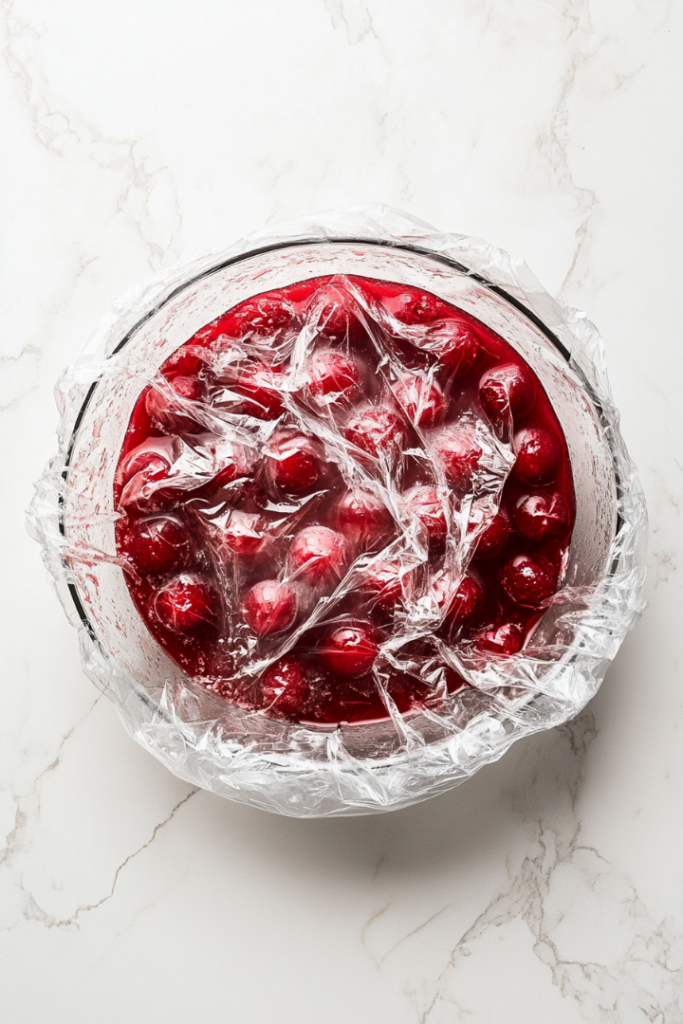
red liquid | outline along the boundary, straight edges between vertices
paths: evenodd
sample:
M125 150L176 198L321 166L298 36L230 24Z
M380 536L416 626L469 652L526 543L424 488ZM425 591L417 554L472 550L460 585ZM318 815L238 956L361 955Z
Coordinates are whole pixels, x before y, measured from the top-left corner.
M224 698L251 710L292 721L328 723L380 721L389 717L386 693L399 711L435 707L466 684L439 660L433 638L455 645L470 644L499 656L515 653L543 616L541 604L560 578L576 515L567 443L548 399L533 371L505 341L470 315L419 289L357 277L321 278L253 298L200 330L165 363L155 386L142 392L131 417L116 473L117 547L130 564L127 581L133 599L152 636L184 671ZM472 555L464 582L452 575L458 516L473 492L503 479L499 516L480 541L471 533ZM301 366L295 343L304 325L314 336ZM382 643L397 635L407 642L392 652L400 668L382 656ZM491 521L491 504L487 516L473 507L479 535ZM510 471L499 452L520 452L520 463ZM446 509L436 491L445 480L450 490ZM324 615L310 620L325 598ZM415 611L431 607L425 621Z

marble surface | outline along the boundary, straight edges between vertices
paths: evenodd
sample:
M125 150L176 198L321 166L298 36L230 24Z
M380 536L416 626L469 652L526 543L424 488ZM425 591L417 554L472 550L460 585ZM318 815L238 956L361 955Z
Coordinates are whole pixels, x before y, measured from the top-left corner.
M0 1008L6 1024L174 1024L182 1022L472 1024L676 1024L683 1021L682 736L680 511L683 494L680 315L682 3L669 0L291 0L89 3L84 0L1 0L0 122L3 136L0 381L3 569L0 737ZM23 511L54 442L53 382L84 336L120 292L186 252L223 245L264 223L330 206L380 200L403 208L445 229L479 234L526 259L550 291L589 311L603 331L624 433L642 474L651 512L649 611L624 645L598 696L574 723L524 742L461 788L436 800L389 816L333 821L289 821L221 801L176 780L126 737L111 706L81 674L76 640L45 580L37 549L24 532Z

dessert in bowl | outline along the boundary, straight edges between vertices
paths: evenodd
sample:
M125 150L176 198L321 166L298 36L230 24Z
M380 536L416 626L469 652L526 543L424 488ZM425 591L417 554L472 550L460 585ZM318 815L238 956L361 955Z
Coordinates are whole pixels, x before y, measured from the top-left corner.
M538 377L519 353L483 322L428 291L404 284L351 274L317 277L258 293L201 327L165 361L137 399L124 437L114 482L117 550L134 605L155 641L189 677L239 707L294 723L334 725L377 722L427 708L434 710L469 684L448 661L449 649L463 646L504 656L518 653L530 639L565 572L575 515L571 461L562 428Z
M603 399L554 331L510 290L413 237L337 238L288 239L206 264L144 300L109 333L65 447L59 510L61 575L87 634L88 670L114 698L131 732L177 774L236 799L292 814L367 813L412 802L450 787L502 753L516 737L563 720L589 699L604 651L615 594L624 594L619 547L624 536L623 475ZM607 586L610 598L598 606L593 598Z

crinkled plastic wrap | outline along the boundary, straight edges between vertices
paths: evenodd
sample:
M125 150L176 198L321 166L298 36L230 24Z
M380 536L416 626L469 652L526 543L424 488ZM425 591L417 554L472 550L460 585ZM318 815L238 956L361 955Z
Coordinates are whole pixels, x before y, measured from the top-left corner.
M260 232L219 253L204 254L168 268L142 289L127 294L98 327L58 382L59 448L39 482L27 517L69 619L79 630L84 670L116 705L129 733L177 776L222 796L292 816L358 815L399 808L448 790L503 754L515 740L572 719L594 695L618 647L642 610L646 509L637 476L620 434L618 414L612 403L599 335L586 316L551 299L523 264L480 240L441 232L392 208L374 206L338 211ZM321 390L317 402L305 385L323 307L314 298L295 338L283 341L251 332L237 346L285 345L290 370L279 388L283 413L263 421L230 404L230 367L244 355L223 344L219 369L228 398L204 406L176 393L158 371L197 332L252 296L318 278L351 294L370 338L389 336L438 351L439 333L397 322L380 302L370 302L356 283L359 278L416 287L439 297L503 338L531 367L559 419L569 452L576 506L572 540L563 560L561 582L518 654L504 654L478 644L472 632L449 638L440 627L446 605L466 573L486 518L494 514L515 457L510 429L495 430L471 409L460 410L458 425L475 438L480 457L461 494L452 476L445 476L420 430L373 457L359 451L349 424L353 409L337 415ZM375 495L390 512L394 526L377 550L354 549L326 591L309 584L291 630L257 637L230 625L235 692L189 676L154 637L132 596L116 538L123 514L115 494L126 430L141 393L150 386L181 418L186 408L194 426L162 441L173 449L171 478L136 477L141 502L176 488L199 492L231 463L230 481L247 472L251 455L280 466L279 453L293 429L307 435L330 471L318 490L359 487ZM387 712L382 721L294 721L243 695L266 668L300 644L302 636L330 621L367 571L380 564L400 568L403 608L381 634L370 678ZM431 553L423 531L401 496L400 447L410 444L428 469L445 511L448 531L437 561ZM364 401L380 386L395 396L401 381L401 351L366 376ZM396 676L416 680L423 698L403 706L392 688ZM274 512L285 525L309 509L310 496L291 498ZM223 578L222 613L236 599L228 562ZM276 571L296 583L297 571L286 561Z

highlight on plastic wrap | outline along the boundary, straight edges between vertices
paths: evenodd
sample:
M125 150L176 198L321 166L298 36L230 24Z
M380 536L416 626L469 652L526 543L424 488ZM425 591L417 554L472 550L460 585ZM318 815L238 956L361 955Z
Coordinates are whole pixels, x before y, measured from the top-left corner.
M625 635L641 613L647 515L638 477L621 438L598 332L584 315L553 300L524 265L479 239L444 233L386 206L337 211L259 232L224 251L196 256L166 269L144 288L126 295L96 329L57 384L60 447L38 483L27 519L70 621L79 629L84 672L113 700L129 733L177 776L225 797L294 816L357 815L399 808L448 790L503 754L515 740L572 719L595 694Z

